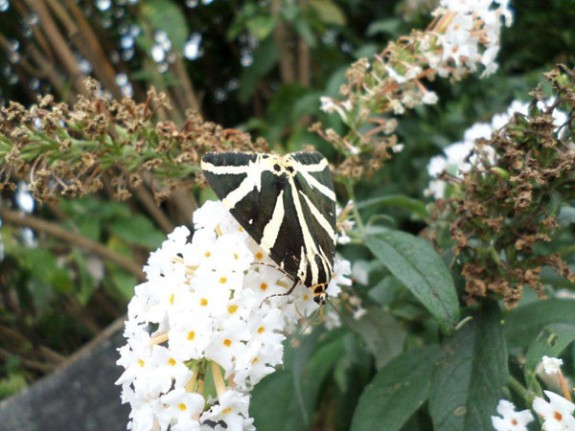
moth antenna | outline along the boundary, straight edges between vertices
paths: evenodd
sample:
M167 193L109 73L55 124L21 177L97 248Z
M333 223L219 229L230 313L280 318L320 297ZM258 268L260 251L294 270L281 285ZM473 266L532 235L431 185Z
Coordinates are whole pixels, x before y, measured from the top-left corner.
M314 321L311 319L303 315L297 307L295 304L295 308L297 312L301 319L302 320L307 324L302 328L301 333L304 334L308 327L311 325L317 326L323 323L323 309L324 305L322 303L319 307L319 312L320 316L319 321Z
M347 319L343 314L334 304L329 298L326 298L326 302L329 303L334 310L340 317L345 325L349 328L351 329L351 325L349 323Z

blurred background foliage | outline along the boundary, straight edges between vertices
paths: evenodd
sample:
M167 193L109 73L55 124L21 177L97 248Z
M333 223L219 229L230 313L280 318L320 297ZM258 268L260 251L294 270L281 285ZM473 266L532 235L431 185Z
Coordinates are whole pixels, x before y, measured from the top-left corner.
M314 119L320 119L327 128L342 129L338 118L319 112L319 96L337 96L346 69L354 60L380 52L388 41L409 33L412 28L426 28L435 2L431 0L368 1L309 0L281 1L173 0L0 0L0 105L18 102L26 106L36 102L38 95L52 93L57 101L73 102L86 92L82 79L91 75L115 98L130 97L142 103L150 86L165 92L173 109L157 111L157 119L182 125L189 109L197 110L207 120L265 138L274 151L284 153L312 144L329 158L337 157L329 145L307 129ZM196 189L175 191L162 205L158 215L144 192L123 203L114 201L106 188L99 195L27 207L25 193L3 190L1 207L21 210L21 218L1 216L0 303L0 397L7 396L57 367L72 353L125 312L125 306L142 274L119 263L124 256L141 268L148 254L176 224L191 224L191 212L209 193ZM528 100L528 92L541 81L541 73L558 63L572 64L575 51L575 2L571 0L515 1L515 22L511 28L504 29L499 72L487 79L469 78L456 84L438 80L430 85L440 96L439 104L419 107L401 117L398 135L405 148L371 178L365 178L355 191L359 202L393 195L364 206L365 213L380 212L385 205L386 223L416 234L425 227L424 190L429 179L425 168L430 158L447 145L460 139L463 131L472 124L504 110L513 99ZM335 402L352 410L360 389L369 379L369 360L364 352L354 359L357 388ZM350 364L339 363L325 392L335 391ZM368 257L364 248L349 246L346 251L355 263ZM337 352L344 348L337 337L323 340L322 348ZM318 369L326 362L321 349L315 352ZM406 306L395 314L413 315L419 310ZM394 296L393 286L388 286L385 295ZM382 286L376 286L371 295L378 295ZM337 190L344 203L345 190ZM318 394L319 385L309 395Z

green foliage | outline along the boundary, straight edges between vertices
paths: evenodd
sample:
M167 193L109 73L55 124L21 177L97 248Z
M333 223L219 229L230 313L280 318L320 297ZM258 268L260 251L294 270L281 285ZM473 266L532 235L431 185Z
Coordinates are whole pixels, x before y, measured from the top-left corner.
M189 29L185 17L177 3L170 0L144 0L141 6L141 19L148 21L153 30L158 31L160 30L165 32L171 42L178 51L182 51L189 35Z
M0 399L6 398L17 393L26 387L26 382L24 378L21 374L12 374L7 377L0 380Z
M365 244L382 264L409 289L414 296L422 303L434 317L445 332L451 332L459 319L460 312L457 297L451 276L446 266L428 243L403 232L388 231L375 237L369 236L365 238Z
M3 163L11 160L14 140L28 133L20 143L22 179L71 190L70 197L35 208L33 215L49 225L32 225L32 245L22 224L1 214L0 329L3 353L0 365L0 398L11 395L58 365L47 349L68 356L124 312L127 301L142 278L138 271L174 224L191 224L191 209L213 195L198 188L198 157L207 149L240 149L242 130L265 139L272 150L287 153L311 144L339 168L356 155L308 128L316 120L354 145L370 139L376 144L361 154L367 164L375 158L375 145L386 141L365 123L358 126L337 114L320 111L320 96L338 97L353 61L381 53L388 43L430 24L429 2L392 2L316 0L305 2L199 2L193 9L177 1L141 0L137 6L114 4L109 11L97 11L91 2L66 2L86 5L88 24L101 38L103 58L74 44L69 52L89 59L95 77L118 99L112 84L119 72L126 73L139 105L110 106L104 98L93 101L82 116L50 117L39 128L31 121L5 120L21 128L0 135ZM286 344L285 366L255 386L250 408L258 431L344 430L489 431L499 398L513 399L522 410L546 387L536 370L543 355L563 357L565 374L572 378L575 367L575 306L573 281L556 274L539 258L552 254L565 260L564 272L575 267L573 223L575 219L572 166L545 187L536 181L536 198L526 214L516 207L512 178L526 169L474 172L477 181L469 184L452 218L442 215L423 192L429 184L428 162L461 137L469 126L504 111L513 99L528 101L533 94L550 94L552 86L540 76L559 62L573 66L575 7L562 1L515 1L515 24L504 30L499 73L483 80L474 75L456 83L438 76L424 85L438 94L438 104L417 106L401 115L382 111L386 98L376 96L366 119L398 119L396 138L404 149L358 177L337 170L336 192L341 205L353 199L351 241L337 250L354 265L352 293L366 312L359 320L351 307L342 309L343 327L332 332L313 327L310 335L295 338ZM57 103L84 94L76 85L77 77L59 63L61 46L22 33L24 17L14 8L0 16L1 41L19 40L21 47L16 53L29 63L18 63L8 50L1 58L0 106L16 100L27 106L36 102L37 91L56 93ZM470 234L467 245L478 253L479 283L528 263L541 270L541 300L527 293L508 309L495 291L474 298L466 293L462 257L450 233L463 223ZM541 143L545 115L516 118L511 131L518 150L530 146L521 159L553 165L572 159L571 142L559 147L564 152L552 157ZM555 214L558 225L548 231L550 239L519 251L514 240ZM166 32L178 57L158 66L149 58L156 30ZM126 61L119 46L128 25L139 26L133 57ZM182 53L191 31L201 35L200 54L193 60L182 60ZM103 179L102 187L81 198L71 192L82 179ZM478 212L491 210L490 222L500 216L504 219L487 234L485 219L470 216L471 194ZM372 64L356 91L379 86ZM233 129L191 120L184 111L196 105L207 120ZM0 211L19 206L11 190L4 189ZM151 84L166 91L166 104L145 96ZM129 190L137 196L119 204L118 190ZM573 86L573 77L568 72L556 80L564 87ZM418 56L405 50L398 70ZM183 193L171 195L173 184L190 186ZM508 187L512 190L490 207L490 200ZM121 258L133 263L137 271L127 269ZM78 168L69 176L62 175L66 167ZM572 117L563 129L572 135ZM545 136L558 138L549 127ZM30 361L47 367L29 368ZM463 180L452 181L459 191ZM41 117L46 107L32 112ZM50 124L58 132L49 136ZM151 195L163 203L156 207Z
M365 391L360 399L353 420L351 430L356 431L383 429L392 431L400 430L407 421L425 402L429 395L431 379L434 368L434 362L439 358L437 346L430 346L424 349L406 352L396 358L375 375L370 385Z
M2 289L11 299L0 314L0 327L4 334L3 348L11 349L16 358L22 357L37 361L45 361L47 371L53 365L54 356L44 357L44 352L49 349L65 353L72 353L78 348L78 344L86 341L121 313L133 293L133 288L138 280L113 262L105 262L96 254L78 247L68 249L62 248L63 242L57 238L44 240L42 248L31 248L29 244L21 241L23 230L5 228L1 230L6 257L0 264L3 281ZM95 244L104 244L112 250L132 259L135 250L147 251L157 247L164 237L149 220L141 215L132 215L126 205L115 202L104 202L93 197L62 201L59 206L60 216L68 220L62 227L64 232L74 233L68 240L83 245L85 240ZM18 361L11 365L4 363L3 371L10 375L10 381L18 381L18 376L25 381L34 378L40 370L27 371L25 363ZM7 330L2 324L19 328L20 335Z
M439 360L431 382L432 388L430 393L429 410L435 429L440 430L486 430L491 428L490 416L495 410L498 401L503 395L502 389L507 383L509 376L507 369L507 352L498 304L487 304L482 309L470 316L472 320L457 332L453 338L446 340L443 346L443 357Z
M292 430L309 428L312 422L319 392L325 381L334 371L337 366L345 357L347 335L340 332L320 341L318 332L313 336L300 339L301 344L295 349L291 349L286 352L284 369L272 375L255 388L254 395L254 407L252 411L256 420L256 426L258 430Z

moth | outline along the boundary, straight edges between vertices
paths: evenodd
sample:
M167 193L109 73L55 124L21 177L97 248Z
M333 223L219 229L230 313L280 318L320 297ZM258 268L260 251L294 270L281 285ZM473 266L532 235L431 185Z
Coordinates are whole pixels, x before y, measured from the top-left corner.
M259 153L226 152L205 154L202 159L201 167L208 183L225 206L244 229L294 282L287 294L291 293L299 281L312 290L314 301L322 306L327 299L327 287L332 277L335 251L336 229L336 200L332 178L327 160L318 152L297 152L283 156Z

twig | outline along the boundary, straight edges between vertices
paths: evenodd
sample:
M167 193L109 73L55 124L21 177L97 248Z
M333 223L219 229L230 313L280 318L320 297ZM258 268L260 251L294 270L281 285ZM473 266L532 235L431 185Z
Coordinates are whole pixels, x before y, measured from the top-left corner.
M45 358L49 360L51 362L55 364L58 364L62 362L66 359L66 356L62 355L59 353L45 346L41 345L38 348L38 352Z
M68 101L71 101L71 95L69 91L66 91L66 87L61 77L58 73L53 63L50 62L36 46L33 45L28 47L28 51L32 59L38 66L41 71L38 74L39 79L44 77L50 81L51 85L54 89L62 98L66 97Z
M54 369L54 364L46 364L46 362L41 362L28 359L20 356L20 360L23 365L28 368L34 370L39 371L43 373L48 373ZM4 349L0 348L0 358L5 359L5 360L18 355Z
M101 244L82 236L64 229L57 225L33 216L29 216L6 208L0 208L0 216L5 223L10 223L21 226L27 226L38 231L44 232L55 237L63 240L72 245L81 247L98 255L105 259L115 263L122 268L134 275L138 280L142 281L145 279L145 275L141 269L140 265L132 261L131 259L114 252Z
M293 83L296 79L294 67L295 63L293 56L293 53L289 45L289 32L285 22L281 18L280 13L282 5L282 0L272 0L271 5L271 15L278 21L274 33L274 38L279 50L280 72L283 83Z
M310 48L304 37L298 36L298 82L307 88L311 85L310 68L311 59L310 58ZM302 14L308 9L309 0L300 0L300 7Z
M166 216L163 211L159 208L154 199L152 195L147 190L142 187L137 188L133 189L134 194L136 195L140 203L146 208L147 212L156 222L165 233L171 232L174 228L173 224Z
M200 108L199 104L194 92L193 85L190 79L183 60L181 53L176 53L176 59L173 65L173 69L180 85L182 91L182 95L185 99L184 104L181 108L181 112L185 112L185 110L191 108L194 110L199 112Z
M175 189L172 193L170 201L175 205L178 210L178 214L183 222L187 224L191 224L193 212L198 208L198 204L192 194L187 191Z
M100 42L88 20L85 18L85 14L78 6L76 0L65 0L66 5L72 17L64 13L60 19L68 30L70 39L74 45L90 62L93 66L95 75L103 84L107 90L111 91L115 98L121 99L122 95L121 91L117 84L115 79L116 73L109 60ZM58 1L50 0L50 6L54 9L59 8L63 9Z
M43 29L46 35L50 35L49 41L53 44L53 48L68 76L70 77L76 92L87 96L88 94L83 82L84 75L79 69L78 64L73 54L69 48L67 42L60 32L58 27L46 6L42 0L24 0L28 5L38 16L39 20L39 24Z

